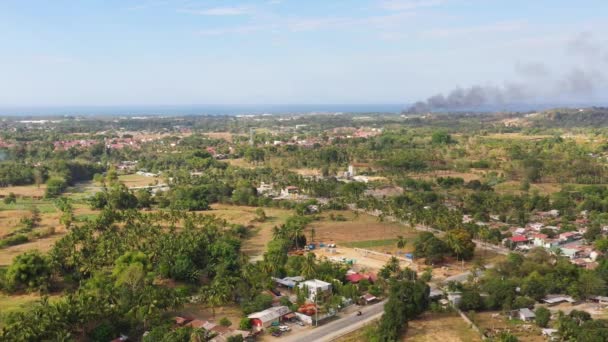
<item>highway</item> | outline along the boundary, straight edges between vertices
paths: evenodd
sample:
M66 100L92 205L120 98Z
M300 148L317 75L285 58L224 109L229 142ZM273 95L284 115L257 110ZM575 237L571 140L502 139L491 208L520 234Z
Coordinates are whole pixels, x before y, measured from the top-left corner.
M318 341L323 342L328 341L332 341L351 332L361 328L375 319L379 319L383 313L386 300L378 303L363 307L359 310L364 314L358 316L354 313L349 314L328 323L312 329L313 330L305 330L299 333L281 338L280 341L291 342L307 342Z

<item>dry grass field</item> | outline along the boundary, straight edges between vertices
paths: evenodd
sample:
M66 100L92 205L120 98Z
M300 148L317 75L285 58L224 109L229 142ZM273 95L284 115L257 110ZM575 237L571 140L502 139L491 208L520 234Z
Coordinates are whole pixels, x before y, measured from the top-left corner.
M342 243L394 239L399 235L403 236L407 239L413 239L418 233L414 230L397 223L387 222L380 222L377 217L362 213L357 216L354 212L348 211L325 211L320 215L324 218L319 221L315 221L310 224L306 231L307 237L309 237L311 229L315 229L315 242L335 243L339 244ZM334 221L329 218L332 213L335 216L341 215L347 220L343 221ZM355 247L365 247L363 246L352 246Z
M433 180L438 177L445 177L462 178L466 182L473 180L479 180L483 177L483 172L464 172L450 171L448 170L444 171L438 170L440 171L431 171L423 173L419 173L411 175L410 178L416 179Z
M434 342L438 341L445 342L474 342L481 341L479 334L467 326L463 319L455 313L447 314L437 314L425 313L419 318L409 322L408 331L403 341L422 342Z
M268 242L272 239L272 227L282 225L290 215L294 214L291 211L282 209L272 208L263 208L268 220L264 222L254 222L256 207L241 206L237 206L222 204L213 204L210 211L203 211L198 213L209 215L213 215L226 220L232 223L245 225L247 226L251 225L253 233L252 237L243 242L242 250L248 255L253 256L261 255L264 251Z
M236 134L228 132L210 132L208 133L204 133L203 135L213 139L222 139L231 142L233 141L233 137L238 136L246 136L246 134Z
M255 165L252 164L248 162L243 158L238 158L236 159L228 159L222 160L222 161L227 163L231 165L231 166L243 168L255 168Z
M423 342L478 342L482 341L479 335L474 330L470 329L464 321L456 313L436 314L426 312L418 319L408 322L408 329L402 341ZM369 330L369 326L344 336L336 340L339 342L363 342L367 341L365 334Z
M121 175L118 177L120 182L121 182L130 188L133 187L147 186L161 183L165 183L162 177L148 177L140 175L134 174L127 175Z
M490 312L479 312L475 314L473 320L482 331L493 331L497 333L504 330L508 330L509 332L517 337L520 342L536 342L547 341L542 335L540 328L535 325L534 322L524 322L516 320L511 321L502 315L493 318L492 315L499 313L498 311L494 311Z
M34 185L27 185L23 186L0 187L0 196L4 197L13 192L16 196L21 197L43 197L45 193L46 185L42 185L38 186Z
M48 252L52 248L56 241L60 239L66 233L65 230L59 230L53 235L40 239L34 240L30 242L23 244L7 247L0 250L0 266L5 266L10 265L13 259L18 255L30 250L37 250L43 253Z

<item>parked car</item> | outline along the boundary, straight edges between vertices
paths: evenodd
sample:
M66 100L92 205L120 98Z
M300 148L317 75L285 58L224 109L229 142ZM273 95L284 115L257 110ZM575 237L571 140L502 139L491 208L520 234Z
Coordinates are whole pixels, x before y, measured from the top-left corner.
M280 326L279 325L279 330L282 332L287 332L291 330L288 326L284 325Z
M275 337L279 337L283 334L279 331L275 331L274 333L273 331L271 335Z
M300 321L296 321L295 323L300 326L304 326L305 324L304 323Z

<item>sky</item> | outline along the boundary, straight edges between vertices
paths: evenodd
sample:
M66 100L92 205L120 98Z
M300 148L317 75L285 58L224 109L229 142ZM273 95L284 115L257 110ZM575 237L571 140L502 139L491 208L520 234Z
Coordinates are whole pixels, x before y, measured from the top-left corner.
M476 85L502 93L515 87L526 95L514 95L513 101L573 101L606 102L608 95L604 70L608 70L608 0L262 0L256 1L170 0L1 0L0 5L0 106L60 106L238 104L355 104L410 103L458 88L467 89Z

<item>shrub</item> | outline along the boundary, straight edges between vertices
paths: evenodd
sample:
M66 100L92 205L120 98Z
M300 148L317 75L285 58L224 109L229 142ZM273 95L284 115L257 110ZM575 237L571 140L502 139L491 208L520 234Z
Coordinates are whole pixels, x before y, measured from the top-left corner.
M239 328L240 330L244 330L246 331L251 330L252 326L251 321L249 318L245 317L241 319L239 323Z
M219 323L221 326L228 327L233 324L232 323L227 317L226 317L224 317L220 319Z

